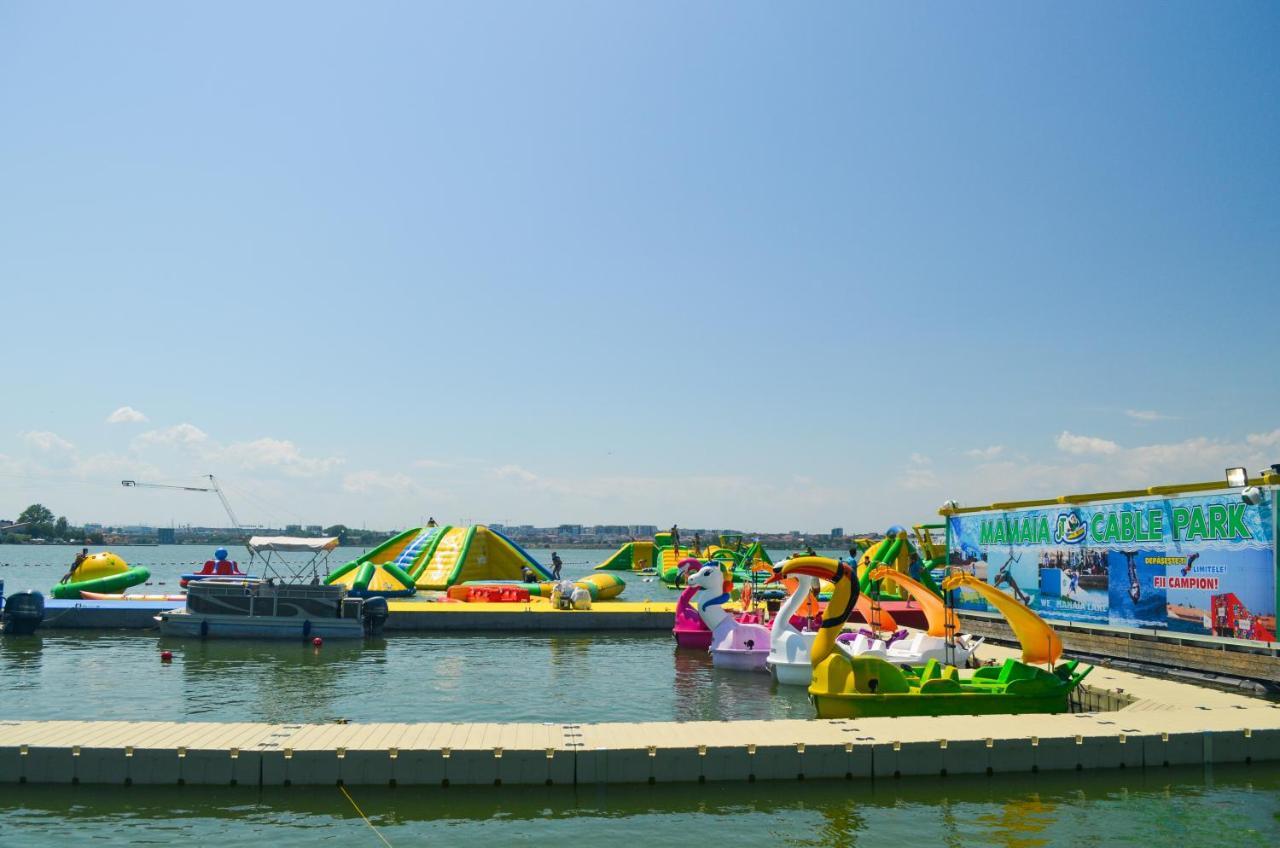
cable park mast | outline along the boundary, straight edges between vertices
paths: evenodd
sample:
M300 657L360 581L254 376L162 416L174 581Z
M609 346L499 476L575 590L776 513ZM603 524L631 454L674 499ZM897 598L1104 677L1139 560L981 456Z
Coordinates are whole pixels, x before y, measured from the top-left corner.
M243 534L244 530L233 511L231 506L213 475L203 475L207 478L210 485L206 487L189 486L143 482L131 480L121 480L121 486L128 488L152 488L207 493L211 492L217 495L231 522L232 526L238 533Z

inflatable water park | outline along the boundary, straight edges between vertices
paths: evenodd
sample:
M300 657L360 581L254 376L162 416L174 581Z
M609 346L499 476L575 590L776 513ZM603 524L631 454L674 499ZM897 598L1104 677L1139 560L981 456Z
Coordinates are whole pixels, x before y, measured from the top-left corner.
M1180 714L1186 700L1146 671L1121 673L1099 662L1098 645L1122 644L1127 624L1166 629L1177 664L1193 664L1192 649L1238 653L1263 667L1275 628L1276 496L1280 475L1272 473L1236 488L1194 484L968 507L949 501L939 512L942 522L892 525L832 555L806 550L777 553L733 534L683 541L676 527L564 572L558 553L548 563L494 527L429 523L400 531L378 546L345 557L336 537L250 537L241 555L227 545L192 559L175 585L156 585L149 570L111 551L82 552L46 594L33 590L10 593L0 613L6 639L36 638L78 616L104 630L146 617L166 646L225 639L303 643L319 651L330 640L356 645L418 633L479 632L494 640L529 632L670 632L671 669L701 668L702 687L728 682L762 700L803 696L809 719L857 723L859 735L839 744L852 757L861 738L893 746L897 773L906 735L935 739L981 733L987 753L1022 738L1054 739L1067 715L1076 729L1136 702L1133 692L1150 692L1151 704L1172 701L1161 721ZM775 743L761 727L742 750L760 752ZM740 739L733 720L708 739ZM667 745L659 734L648 743L651 760ZM0 780L13 773L0 741ZM1089 653L1072 653L1081 632L1088 634ZM974 723L981 716L1005 716L1000 726ZM1280 720L1266 717L1275 730L1280 758ZM1135 712L1124 726L1146 722ZM637 585L654 587L630 599ZM578 768L595 768L572 754Z
M628 571L643 575L657 576L664 584L674 589L683 588L688 573L680 564L689 559L703 559L715 561L731 572L736 583L750 583L754 573L770 573L772 563L768 551L757 541L747 543L741 534L720 534L716 542L703 546L700 539L694 539L690 545L681 545L678 529L657 533L651 541L634 541L623 544L615 553L595 568L604 571Z

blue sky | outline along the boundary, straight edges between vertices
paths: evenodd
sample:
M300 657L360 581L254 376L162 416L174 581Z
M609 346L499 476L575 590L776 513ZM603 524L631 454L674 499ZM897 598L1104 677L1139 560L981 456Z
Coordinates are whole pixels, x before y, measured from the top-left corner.
M1280 461L1274 318L1280 304L1280 10L1267 3L896 4L457 3L12 4L0 6L0 264L6 380L0 412L0 517L39 499L74 520L219 522L222 513L210 499L120 490L121 477L179 482L212 471L239 495L243 520L406 524L430 515L454 521L649 523L780 529L868 528L926 517L947 497L969 502L1220 476L1223 466Z

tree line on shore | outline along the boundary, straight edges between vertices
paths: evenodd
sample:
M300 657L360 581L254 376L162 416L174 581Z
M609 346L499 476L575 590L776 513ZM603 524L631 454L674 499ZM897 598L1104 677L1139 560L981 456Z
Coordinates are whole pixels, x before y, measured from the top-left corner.
M92 544L103 544L104 538L102 531L85 532L85 528L71 525L65 516L55 516L52 510L40 503L29 505L19 516L15 523L7 527L0 527L0 543L9 544L21 544L37 539L52 541L86 541Z

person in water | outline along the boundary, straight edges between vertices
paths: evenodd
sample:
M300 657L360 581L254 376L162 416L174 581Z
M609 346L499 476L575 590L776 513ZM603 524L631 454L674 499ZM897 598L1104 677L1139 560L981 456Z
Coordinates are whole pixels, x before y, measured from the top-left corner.
M67 573L62 578L59 582L63 584L68 583L75 574L78 569L88 557L88 548L83 548L81 552L77 554Z
M561 571L563 563L557 552L553 551L552 558L552 573L555 580L559 581L561 576Z
M1003 584L1007 584L1013 592L1016 599L1023 604L1030 604L1030 596L1023 592L1018 585L1011 571L1011 566L1020 561L1021 555L1014 556L1011 552L1006 562L996 574L993 585L998 588Z

